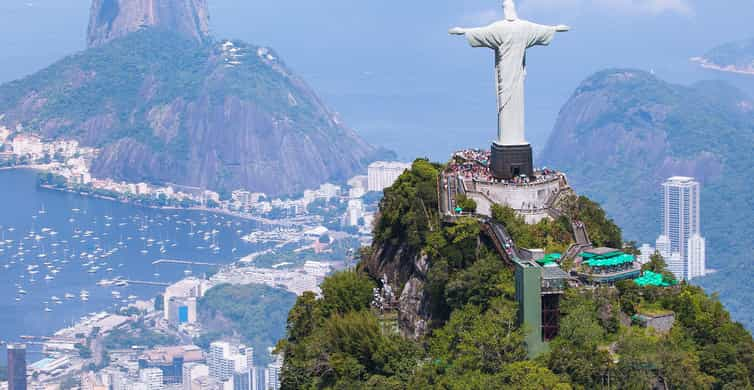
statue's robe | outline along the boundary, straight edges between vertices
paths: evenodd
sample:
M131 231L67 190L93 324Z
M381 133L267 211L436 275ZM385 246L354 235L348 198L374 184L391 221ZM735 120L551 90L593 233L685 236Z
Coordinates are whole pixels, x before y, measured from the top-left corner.
M555 36L556 30L554 26L541 25L522 20L508 21L498 21L486 27L467 29L465 34L472 47L486 47L495 50L498 109L498 138L497 143L501 145L528 145L525 136L524 99L524 88L526 73L526 49L536 45L548 45Z

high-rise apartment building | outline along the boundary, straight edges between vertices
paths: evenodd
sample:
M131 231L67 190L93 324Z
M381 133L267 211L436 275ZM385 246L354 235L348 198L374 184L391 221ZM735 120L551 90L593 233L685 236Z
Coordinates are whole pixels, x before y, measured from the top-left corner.
M411 168L411 164L396 162L376 162L368 165L368 191L382 191L386 188L391 186L404 171Z
M148 390L160 390L164 389L163 378L163 373L161 369L157 368L146 368L140 370L139 373L140 382L146 385Z
M268 365L267 369L265 369L265 390L279 390L281 385L280 381L283 364L283 355L272 355L274 361Z
M680 280L688 280L704 275L705 259L704 240L701 236L700 225L700 184L692 178L677 176L669 178L663 185L663 207L662 211L663 225L663 232L656 244L657 249L665 257L670 271ZM694 253L690 257L690 247Z
M697 277L704 276L706 272L706 240L698 234L693 234L688 242L687 254L688 260L688 279L692 279Z
M209 354L207 358L207 363L209 367L209 376L222 382L232 380L234 390L251 390L255 379L253 361L253 348L244 345L218 341L211 344Z

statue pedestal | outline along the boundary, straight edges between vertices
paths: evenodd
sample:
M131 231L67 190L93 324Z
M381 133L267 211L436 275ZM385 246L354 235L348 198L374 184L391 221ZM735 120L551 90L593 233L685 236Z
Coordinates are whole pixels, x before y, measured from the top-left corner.
M529 177L533 176L533 152L530 144L522 145L501 145L493 143L491 149L491 155L490 168L492 173L495 178L508 180L518 176L525 175Z

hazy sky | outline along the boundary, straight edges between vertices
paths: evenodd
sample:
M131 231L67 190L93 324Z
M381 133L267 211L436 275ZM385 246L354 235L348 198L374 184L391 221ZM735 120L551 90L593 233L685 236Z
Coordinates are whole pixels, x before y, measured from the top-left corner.
M462 38L447 36L447 29L455 25L474 26L485 24L501 16L501 0L412 0L330 0L323 2L296 0L210 0L213 33L219 38L233 38L273 47L289 65L313 85L335 111L339 111L350 125L372 142L394 148L405 159L424 154L443 161L451 149L461 146L486 146L494 136L496 120L491 51L470 48ZM579 83L595 71L610 67L633 67L655 71L659 77L682 84L703 78L724 78L754 93L751 79L698 70L687 60L725 41L754 37L754 8L749 0L519 0L519 17L547 24L570 24L574 31L559 35L550 47L531 49L528 56L527 107L527 134L538 149L542 147L560 108ZM0 74L0 81L7 81L31 73L70 53L83 49L90 0L1 0L0 5L0 49L4 53Z

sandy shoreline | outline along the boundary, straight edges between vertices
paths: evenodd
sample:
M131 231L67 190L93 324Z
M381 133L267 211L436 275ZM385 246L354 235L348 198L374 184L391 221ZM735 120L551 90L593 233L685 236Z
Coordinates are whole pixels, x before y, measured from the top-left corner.
M47 190L70 193L81 196L111 201L143 208L156 210L179 211L191 211L204 212L228 216L245 220L257 222L268 225L291 225L295 223L287 223L249 215L236 213L226 210L217 209L202 207L192 207L186 208L170 206L151 206L127 201L119 198L115 198L91 193L75 191L69 188L61 188L49 185L43 185L41 184L37 186ZM23 170L28 170L40 172L48 172L48 166L44 165L23 165L24 166L1 167L0 171Z

